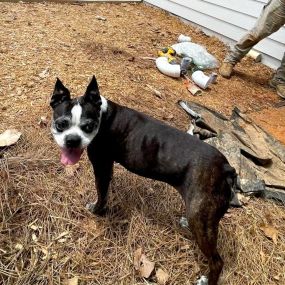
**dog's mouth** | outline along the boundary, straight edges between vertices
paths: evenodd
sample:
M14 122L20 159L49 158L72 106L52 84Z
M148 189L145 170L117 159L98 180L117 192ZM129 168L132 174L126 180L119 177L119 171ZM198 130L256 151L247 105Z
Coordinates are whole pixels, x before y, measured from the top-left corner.
M61 163L65 165L71 165L75 164L79 161L81 156L83 152L83 149L79 148L62 148L61 151Z

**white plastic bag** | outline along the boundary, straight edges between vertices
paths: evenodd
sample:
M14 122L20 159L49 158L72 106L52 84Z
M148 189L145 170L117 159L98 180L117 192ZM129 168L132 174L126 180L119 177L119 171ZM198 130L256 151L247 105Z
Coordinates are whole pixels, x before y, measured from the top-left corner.
M217 68L218 66L218 62L216 58L207 52L207 51L204 47L194 43L190 42L183 42L172 45L172 47L176 52L179 56L186 56L192 58L195 65L200 69L208 69Z

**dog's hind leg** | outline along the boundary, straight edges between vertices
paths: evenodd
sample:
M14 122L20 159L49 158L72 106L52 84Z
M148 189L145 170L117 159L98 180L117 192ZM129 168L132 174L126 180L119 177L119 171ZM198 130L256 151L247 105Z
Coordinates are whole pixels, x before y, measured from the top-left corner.
M200 280L197 284L210 285L217 285L218 283L219 276L223 267L223 261L220 256L217 250L217 246L218 230L219 222L221 218L226 210L226 205L220 205L221 200L216 201L215 197L208 197L209 194L204 193L201 191L197 197L192 197L191 201L186 202L186 215L189 224L190 230L193 234L197 242L199 247L206 257L207 257L210 271L208 277L208 283L204 281Z

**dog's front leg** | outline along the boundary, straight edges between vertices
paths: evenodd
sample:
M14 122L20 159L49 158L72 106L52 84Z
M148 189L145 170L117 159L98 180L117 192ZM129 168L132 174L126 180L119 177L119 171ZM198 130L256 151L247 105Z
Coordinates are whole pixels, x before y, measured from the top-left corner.
M110 182L112 178L113 168L113 162L112 160L105 157L104 158L99 155L94 156L93 153L88 152L88 156L93 166L98 199L97 197L97 203L89 203L86 207L93 213L97 215L103 215L106 213L107 207L106 207L108 196L108 191Z

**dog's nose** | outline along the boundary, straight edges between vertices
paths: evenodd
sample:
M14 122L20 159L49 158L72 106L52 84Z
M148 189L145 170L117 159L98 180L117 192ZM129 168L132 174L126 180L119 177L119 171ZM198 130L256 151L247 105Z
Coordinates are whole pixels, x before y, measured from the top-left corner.
M77 135L67 135L66 138L66 146L70 148L76 148L80 146L81 142L81 137Z

